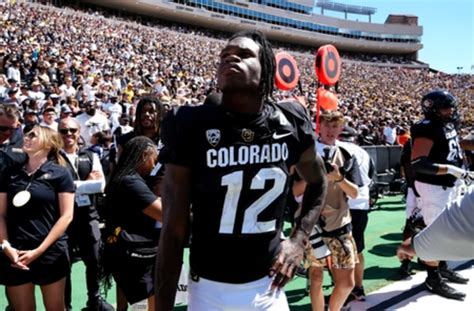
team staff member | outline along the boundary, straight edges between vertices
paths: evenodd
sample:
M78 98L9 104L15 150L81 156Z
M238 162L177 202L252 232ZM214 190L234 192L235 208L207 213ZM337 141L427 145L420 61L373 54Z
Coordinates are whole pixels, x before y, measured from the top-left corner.
M423 96L421 104L425 119L413 125L411 130L413 141L411 158L412 162L412 167L415 172L415 188L419 195L419 207L426 225L430 225L446 206L450 202L454 200L456 179L473 180L473 172L468 172L461 168L463 158L458 139L456 128L459 117L457 110L457 99L446 90L434 90ZM468 282L468 279L464 278L455 272L447 268L446 262L440 262L438 267L438 262L427 262L426 267L428 274L425 284L429 291L448 298L463 300L465 295L446 284L443 278L449 281L463 284Z
M108 278L111 273L116 283L122 290L128 302L132 304L148 298L149 311L154 309L154 271L156 252L159 236L159 230L155 227L156 221L162 221L161 201L147 185L144 179L149 175L157 160L156 146L150 138L139 136L132 139L125 145L116 169L112 176L106 191L106 229L108 233L102 262ZM118 310L126 310L126 304L123 309Z
M190 253L191 277L189 281L188 310L289 310L285 295L281 289L293 276L303 257L305 247L322 205L326 187L323 165L314 148L315 138L308 115L302 106L297 104L276 104L271 99L274 84L275 62L271 46L262 33L254 30L235 34L221 52L217 77L222 96L221 105L206 105L195 107L182 107L163 124L164 153L166 161L163 195L165 217L157 257L157 310L172 310L182 261L183 249L190 230L192 239ZM289 190L289 171L293 164L308 183L303 200L301 216L296 223L289 239L281 242L280 237L286 200ZM194 220L190 224L190 204Z
M0 241L4 247L5 256L0 258L0 283L6 285L11 306L16 310L35 310L34 285L41 285L45 310L64 310L64 292L65 278L69 271L69 262L67 240L65 233L66 229L73 217L74 195L74 185L70 173L60 163L65 164L59 154L62 146L61 139L52 129L36 126L25 135L23 149L28 156L28 160L23 169L3 175L0 184Z
M355 199L358 195L358 186L362 185L359 168L357 161L349 152L337 143L337 139L343 130L344 120L342 113L335 111L325 111L320 116L320 136L316 145L317 151L326 162L328 183L328 189L321 215L322 238L331 253L331 262L324 258L320 259L312 258L309 273L311 283L310 290L310 296L313 310L324 310L324 298L322 289L323 277L323 269L329 262L335 286L329 301L329 310L339 310L344 303L354 287L354 268L358 261L356 244L352 235L351 215L347 201L349 197Z
M99 216L95 207L95 201L94 194L102 193L105 187L105 180L100 161L96 153L86 150L81 150L77 143L79 138L80 126L78 122L72 118L61 119L59 126L59 130L64 146L61 154L64 158L67 164L66 166L73 177L76 188L74 211L74 218L67 231L69 239L69 248L71 256L74 256L74 251L78 249L78 253L83 260L86 267L86 276L87 294L88 298L87 305L87 310L114 310L112 306L105 301L100 295L99 289L100 289L98 276L99 252L101 237L99 226ZM71 309L71 277L69 273L66 283L66 290L65 294L67 307Z

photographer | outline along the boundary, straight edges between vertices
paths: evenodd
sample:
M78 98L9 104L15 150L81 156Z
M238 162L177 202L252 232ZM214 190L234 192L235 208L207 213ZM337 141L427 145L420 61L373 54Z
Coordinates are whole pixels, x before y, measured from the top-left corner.
M320 136L316 145L318 153L322 155L327 172L328 188L326 199L320 218L320 225L323 230L322 236L324 242L331 252L331 261L325 258L319 259L310 256L311 264L309 272L311 282L310 294L313 310L324 310L324 298L322 289L323 277L323 267L330 264L329 268L331 270L335 286L329 301L329 310L337 310L341 308L354 287L354 268L358 261L356 244L352 235L351 216L348 203L348 198L355 199L358 195L358 186L362 186L358 162L350 153L339 145L337 140L343 129L344 119L342 113L335 111L326 111L320 115Z

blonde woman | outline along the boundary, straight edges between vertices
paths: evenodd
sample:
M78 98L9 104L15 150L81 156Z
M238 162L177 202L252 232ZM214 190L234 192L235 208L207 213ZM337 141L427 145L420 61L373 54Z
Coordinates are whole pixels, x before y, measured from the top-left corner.
M50 129L37 125L24 135L24 142L23 151L28 155L28 159L22 169L3 173L0 178L0 241L3 252L0 256L0 284L6 285L11 306L17 311L36 309L34 291L35 285L40 285L45 309L49 311L64 310L64 290L65 278L70 268L65 231L73 217L74 195L74 186L72 178L66 168L61 165L64 160L59 155L62 145L61 139L57 133Z

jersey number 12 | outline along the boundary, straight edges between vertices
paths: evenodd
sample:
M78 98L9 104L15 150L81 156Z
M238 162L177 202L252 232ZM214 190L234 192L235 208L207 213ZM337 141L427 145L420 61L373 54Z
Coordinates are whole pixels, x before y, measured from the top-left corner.
M274 180L274 184L272 188L267 191L248 207L245 211L241 233L246 234L255 234L274 231L276 226L276 219L268 221L258 221L258 215L264 210L279 196L283 193L285 187L287 176L280 167L274 167L270 168L261 168L253 178L250 185L250 190L259 190L264 189L266 181L270 180ZM227 191L225 197L223 211L220 223L219 233L224 234L232 234L234 231L235 221L240 195L242 191L243 181L243 171L241 170L222 176L221 185L227 187Z

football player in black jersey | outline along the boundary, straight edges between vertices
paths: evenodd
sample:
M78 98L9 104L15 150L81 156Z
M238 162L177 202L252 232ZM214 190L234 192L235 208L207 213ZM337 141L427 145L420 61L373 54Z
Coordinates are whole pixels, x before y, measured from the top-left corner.
M302 259L309 235L321 210L327 186L322 160L315 152L315 137L309 117L303 107L296 103L274 103L271 98L274 85L275 59L270 45L262 33L255 31L236 33L220 53L220 63L217 74L219 87L222 92L221 104L195 107L183 107L167 116L163 125L164 148L162 154L166 164L163 191L164 221L157 259L156 292L156 310L172 310L182 261L183 247L191 233L188 310L289 310L288 304L282 288L293 276ZM308 184L304 195L302 212L287 240L281 241L284 208L289 188L289 172L293 165Z
M446 90L434 90L425 95L422 99L422 107L425 119L413 125L411 130L413 141L411 160L412 167L415 172L415 188L419 195L419 207L426 225L431 224L449 202L456 198L456 185L458 178L470 184L474 177L474 173L462 169L462 154L456 129L459 116L457 110L457 99ZM426 262L426 267L428 274L425 284L430 291L448 298L463 300L465 295L446 284L444 278L452 282L465 284L469 280L447 268L446 262Z

